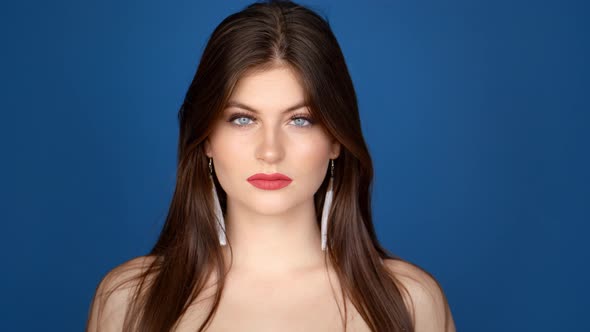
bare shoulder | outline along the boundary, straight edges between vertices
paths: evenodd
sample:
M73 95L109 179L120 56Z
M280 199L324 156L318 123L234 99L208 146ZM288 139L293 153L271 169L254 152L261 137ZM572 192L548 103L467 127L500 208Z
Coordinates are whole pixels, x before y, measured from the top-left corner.
M108 272L99 283L97 287L90 307L86 330L88 332L122 331L123 322L132 294L138 284L138 278L152 263L156 258L152 256L140 256L129 260L117 266Z
M413 317L416 332L430 331L455 332L456 330L454 322L448 302L443 290L439 283L432 274L413 264L402 260L386 259L383 264L402 286L400 290L403 296L409 311Z

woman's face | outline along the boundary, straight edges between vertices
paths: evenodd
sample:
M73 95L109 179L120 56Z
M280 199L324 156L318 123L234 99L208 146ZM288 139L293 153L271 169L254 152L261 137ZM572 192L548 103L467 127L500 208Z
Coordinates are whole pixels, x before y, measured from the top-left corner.
M231 204L238 204L259 214L268 215L283 213L311 199L325 178L330 159L334 159L340 154L340 144L329 135L322 126L312 119L308 109L303 103L304 99L304 91L293 71L284 66L244 75L238 82L220 119L214 125L213 130L205 143L206 154L213 159L214 171ZM291 183L285 187L275 190L260 189L246 180L255 173L282 173L292 179Z

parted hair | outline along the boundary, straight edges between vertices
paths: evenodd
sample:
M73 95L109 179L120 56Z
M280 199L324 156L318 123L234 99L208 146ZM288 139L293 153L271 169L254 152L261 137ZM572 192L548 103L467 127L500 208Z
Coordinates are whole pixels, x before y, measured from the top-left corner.
M296 72L303 87L306 101L314 118L341 144L341 152L335 161L332 207L330 211L326 260L330 260L340 281L340 291L350 300L372 331L414 331L413 320L402 295L404 288L382 261L386 259L403 261L380 245L376 236L371 213L371 195L373 176L373 165L361 128L356 94L342 51L327 20L308 7L288 1L267 1L254 3L227 17L217 26L208 40L195 73L178 113L179 131L176 184L165 222L157 241L147 256L153 258L145 269L122 282L134 284L130 303L124 319L124 331L160 332L173 330L180 319L204 288L211 273L220 276L211 310L198 331L203 331L211 321L218 307L227 271L218 237L211 183L204 143L240 77L250 70L262 70L278 65L287 65ZM329 178L328 169L326 178L314 196L318 228ZM214 180L222 211L226 211L227 197L214 174ZM346 331L346 304L345 300L343 324Z

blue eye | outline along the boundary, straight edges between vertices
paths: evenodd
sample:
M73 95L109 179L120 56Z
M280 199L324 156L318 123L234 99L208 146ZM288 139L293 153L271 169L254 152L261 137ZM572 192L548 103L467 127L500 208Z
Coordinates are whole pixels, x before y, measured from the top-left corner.
M239 126L243 126L248 125L247 121L239 121L241 120L246 119L251 119L250 117L246 116L238 116L240 117L236 117L231 120L232 123L237 125ZM238 123L237 123L233 121L238 120Z
M252 123L247 121L250 120L254 121L257 119L245 113L235 113L230 117L229 122L238 127L245 127L251 125ZM297 115L293 115L290 119L296 122L295 126L301 128L310 127L313 123L312 119L302 114Z
M299 120L306 121L310 124L308 125L303 124L306 122L301 123L301 121L298 123L301 124L296 126L303 127L309 126L311 125L311 121L308 119L304 117L300 117L297 116L290 118L295 121Z

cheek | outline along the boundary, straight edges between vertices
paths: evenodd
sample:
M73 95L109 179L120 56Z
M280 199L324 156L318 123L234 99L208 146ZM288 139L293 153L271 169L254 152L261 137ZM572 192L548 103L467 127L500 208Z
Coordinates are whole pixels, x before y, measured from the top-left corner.
M297 145L297 150L292 155L296 163L299 167L300 171L307 173L317 173L322 175L324 171L323 167L326 166L329 157L330 149L330 145L328 139L322 135L314 135L313 138L302 140L300 144Z
M214 143L213 153L214 157L214 163L217 162L220 168L227 169L235 169L237 165L246 160L248 160L248 155L252 153L248 149L248 144L242 140L236 139L230 139L227 135L221 139L217 139Z
M298 173L322 173L329 157L331 147L329 139L323 131L315 131L311 132L295 132L286 134L282 143L285 155L285 159L281 163L286 162L285 166L285 171L292 170L297 170ZM241 132L222 127L217 128L210 136L214 158L214 163L217 162L221 173L223 169L230 169L240 164L247 168L247 162L255 160L256 149L255 145L257 140L252 133L247 131Z
M214 130L209 137L213 159L214 168L218 171L220 177L224 177L231 176L232 174L231 170L234 169L234 173L237 160L243 160L247 154L247 144L245 144L244 140L231 133L221 129Z
M217 159L221 160L230 158L238 153L242 152L247 144L244 143L249 139L243 137L245 134L235 130L231 130L221 119L216 125L210 135L210 139L213 152Z

